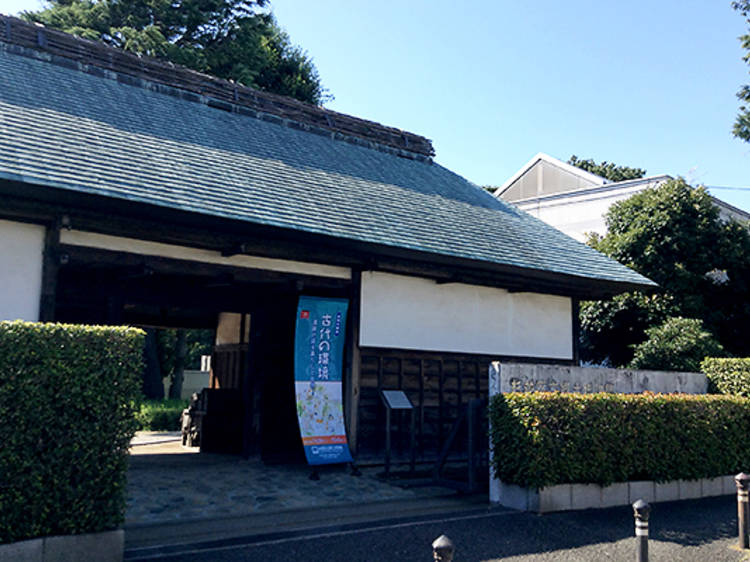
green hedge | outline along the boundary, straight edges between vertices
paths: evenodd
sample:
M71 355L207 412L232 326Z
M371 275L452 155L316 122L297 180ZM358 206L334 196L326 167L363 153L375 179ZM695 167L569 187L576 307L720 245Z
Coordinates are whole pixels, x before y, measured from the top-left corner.
M750 448L746 445L750 430L750 398L711 395L617 394L511 393L494 396L490 404L491 433L494 474L504 482L535 488L564 483L596 483L604 485L631 480L650 480L661 481L704 478L737 473L750 467Z
M15 322L0 322L0 544L41 536L97 532L120 527L124 520L126 475L129 442L135 430L133 405L140 393L143 340L143 332L137 329Z
M190 400L172 399L157 401L145 401L140 404L136 417L138 425L137 430L168 431L178 431L181 427L181 415L183 410L188 407Z
M750 358L706 358L701 364L701 371L706 374L709 382L709 388L710 392L725 394L744 396L746 397L750 396Z

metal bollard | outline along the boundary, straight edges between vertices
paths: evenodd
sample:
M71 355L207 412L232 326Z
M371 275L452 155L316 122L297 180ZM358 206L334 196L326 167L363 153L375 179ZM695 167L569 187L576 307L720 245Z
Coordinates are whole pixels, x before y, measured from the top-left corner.
M648 562L648 546L649 524L648 522L651 509L650 505L641 498L631 505L634 511L635 523L635 531L637 543L637 549L636 562Z
M453 558L455 550L453 542L445 535L440 535L432 544L434 561L439 562L451 562Z
M738 474L734 477L737 488L738 522L739 538L739 549L745 549L749 548L748 537L749 510L748 497L748 488L750 484L750 475L743 472Z

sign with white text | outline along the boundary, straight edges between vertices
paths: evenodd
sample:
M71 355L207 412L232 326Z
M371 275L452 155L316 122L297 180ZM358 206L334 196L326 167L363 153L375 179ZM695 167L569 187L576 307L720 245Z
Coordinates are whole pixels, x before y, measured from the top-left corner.
M298 305L295 335L295 386L299 427L308 463L312 465L351 462L352 458L347 443L343 411L342 388L343 352L346 330L347 300L340 299L300 296Z

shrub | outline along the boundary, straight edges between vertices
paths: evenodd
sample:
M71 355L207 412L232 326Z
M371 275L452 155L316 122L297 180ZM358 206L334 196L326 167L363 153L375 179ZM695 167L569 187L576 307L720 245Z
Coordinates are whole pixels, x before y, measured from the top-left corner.
M133 405L139 394L143 343L143 331L129 328L93 327L53 324L37 324L17 321L0 323L0 497L0 544L41 536L95 532L117 528L124 521L126 475L129 442L135 430Z
M662 325L646 330L647 340L633 347L635 351L630 368L697 372L700 368L700 363L706 356L725 356L724 349L711 333L703 329L702 320L679 317L670 317Z
M168 431L175 431L180 430L180 420L182 411L188 407L189 400L173 399L161 400L146 401L142 402L136 415L136 419L138 424L137 430Z
M494 473L502 481L526 487L540 488L561 483L597 483L602 485L631 480L651 480L662 481L711 477L736 473L750 466L750 449L745 445L750 430L750 399L715 395L510 393L495 396L490 403L491 437Z
M701 371L706 374L709 382L709 391L715 393L737 395L746 397L750 396L750 358L715 358L711 357L704 360L701 364Z

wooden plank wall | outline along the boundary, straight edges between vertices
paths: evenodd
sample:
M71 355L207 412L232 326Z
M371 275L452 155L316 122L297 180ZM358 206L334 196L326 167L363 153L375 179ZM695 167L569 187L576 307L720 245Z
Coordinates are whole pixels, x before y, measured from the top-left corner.
M418 459L431 460L436 458L460 411L459 407L474 398L488 398L488 373L489 363L497 358L486 356L362 348L361 353L359 417L358 424L358 455L362 458L375 458L383 455L385 438L385 409L380 396L380 390L400 389L405 392L417 409L416 427ZM409 423L408 415L396 415L393 420L394 428L392 436L394 451L397 455L405 455L408 451Z
M244 366L247 359L248 344L226 344L215 346L213 353L211 367L212 366L209 387L215 389L235 389L239 390L243 388Z

